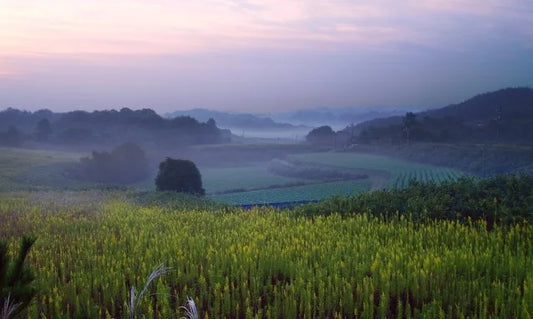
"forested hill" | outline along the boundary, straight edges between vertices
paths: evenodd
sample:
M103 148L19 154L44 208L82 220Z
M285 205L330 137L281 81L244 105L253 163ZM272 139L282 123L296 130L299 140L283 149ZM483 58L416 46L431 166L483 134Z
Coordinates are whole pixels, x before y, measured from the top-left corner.
M49 110L41 110L34 112L21 111L16 109L9 108L0 112L0 145L7 146L22 146L38 143L74 147L116 145L123 142L132 141L157 147L180 146L194 144L213 144L225 142L230 138L230 133L217 127L213 120L202 123L193 118L184 116L171 119L166 119L160 116L150 109L134 110L125 107L119 111L111 110L89 112L83 111L75 111L63 113L55 113Z
M400 143L421 141L426 142L461 143L500 143L529 144L533 143L533 89L529 88L507 88L493 92L481 94L461 103L447 106L442 108L416 113L408 113L404 116L377 119L359 124L355 129L359 143Z
M172 118L183 116L188 116L193 117L202 121L206 121L210 118L214 119L220 127L243 129L268 130L273 130L278 129L282 130L294 128L296 127L287 123L282 123L276 122L269 117L245 113L231 113L202 109L191 109L193 110L177 111L166 114L167 117Z

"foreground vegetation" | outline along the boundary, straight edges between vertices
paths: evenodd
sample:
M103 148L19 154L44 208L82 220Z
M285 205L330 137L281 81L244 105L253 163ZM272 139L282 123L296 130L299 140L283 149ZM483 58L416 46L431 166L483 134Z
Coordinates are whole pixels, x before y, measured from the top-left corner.
M334 197L315 204L298 207L295 212L307 216L328 215L332 213L347 215L364 212L379 217L387 219L396 218L400 215L408 216L416 221L425 221L436 219L456 220L464 222L470 220L485 220L490 228L494 223L510 224L520 222L533 223L533 177L529 175L505 176L501 175L486 179L476 179L468 177L463 177L456 181L441 183L422 183L412 179L406 188L361 193L346 197Z
M352 153L313 153L292 155L287 158L292 164L305 163L311 167L324 166L323 173L363 177L356 180L308 181L301 178L272 175L262 167L220 168L207 173L221 176L230 182L219 187L244 188L258 176L266 177L256 190L215 195L210 198L240 203L320 199L328 195L345 195L290 210L263 209L241 210L196 197L167 192L146 192L82 184L56 172L79 158L70 153L2 149L0 167L0 241L8 242L8 251L13 252L22 237L29 234L38 238L26 259L35 271L36 297L24 311L27 318L120 318L127 317L131 286L140 288L157 265L163 263L173 270L154 281L137 306L137 315L149 318L177 318L181 316L180 307L192 296L199 309L200 317L315 318L477 317L530 318L533 310L533 178L526 176L499 177L483 180L461 177L457 171L395 160L384 157ZM362 193L369 189L381 189L377 192ZM72 185L85 191L73 191Z
M215 211L153 205L152 198L143 195L147 205L129 203L122 198L101 197L101 202L53 203L52 197L46 205L23 197L4 196L0 202L0 226L2 238L14 244L23 234L32 233L38 238L28 259L35 270L38 296L28 309L28 317L35 318L119 318L126 317L130 286L142 287L148 275L161 262L173 270L155 281L145 299L138 304L138 313L147 317L176 318L182 314L179 308L190 297L194 298L202 318L233 317L286 318L303 317L354 317L363 318L386 317L500 317L529 318L533 311L533 227L522 222L501 226L497 224L489 231L484 221L468 222L430 220L422 223L400 216L387 220L367 214L316 216L309 218L267 208L246 211L221 208Z

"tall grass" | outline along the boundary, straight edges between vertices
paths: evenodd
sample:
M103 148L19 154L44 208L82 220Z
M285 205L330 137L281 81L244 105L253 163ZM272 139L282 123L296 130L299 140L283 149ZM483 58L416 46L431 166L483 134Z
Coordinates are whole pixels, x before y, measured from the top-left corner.
M241 317L278 318L346 318L437 317L464 318L468 317L527 318L533 311L533 227L521 222L507 226L496 225L488 232L485 222L431 221L419 224L403 216L389 221L367 215L296 217L287 212L265 209L213 213L201 210L151 206L147 207L121 202L104 203L81 213L74 207L58 206L43 214L39 207L21 199L0 201L0 227L3 238L18 238L21 227L34 233L40 238L28 258L36 271L40 294L28 310L29 318L81 318L119 318L129 316L126 299L139 316L178 319L189 296L193 296L199 318ZM153 271L154 260L164 260L173 271L150 282L150 286L137 295L131 294L131 287L145 286L145 275ZM136 302L141 294L144 302Z

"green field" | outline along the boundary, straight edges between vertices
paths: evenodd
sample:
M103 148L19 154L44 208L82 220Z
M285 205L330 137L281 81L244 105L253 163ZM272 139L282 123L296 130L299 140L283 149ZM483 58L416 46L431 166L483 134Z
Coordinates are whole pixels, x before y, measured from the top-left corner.
M225 203L241 205L244 204L255 204L278 203L302 201L310 201L319 200L333 196L347 196L355 193L369 190L370 184L366 179L362 181L345 181L322 183L297 186L242 192L210 196L211 199Z
M454 169L421 164L383 156L356 153L324 152L322 153L302 153L289 155L287 159L293 163L309 163L339 170L351 170L369 175L368 179L341 181L316 181L312 184L306 185L257 190L251 189L276 185L283 186L284 181L288 183L298 181L311 184L311 181L286 178L274 175L260 166L244 168L236 168L207 170L204 179L206 185L210 185L212 179L217 181L217 187L210 188L218 191L242 189L242 191L223 194L211 195L210 198L221 202L233 204L274 203L311 200L319 200L338 195L345 196L364 191L388 188L404 188L413 179L424 182L434 182L453 181L464 174ZM213 193L208 186L207 187L208 193ZM237 174L241 170L242 174Z
M382 186L386 187L401 188L406 186L410 179L414 179L423 182L439 182L455 180L463 174L458 170L406 161L399 159L384 156L356 153L341 153L340 152L294 154L289 156L289 160L303 162L318 164L346 169L365 170L383 172L388 175L387 182Z
M141 289L153 269L162 262L172 268L169 273L155 280L137 309L138 318L178 318L184 316L181 307L189 296L195 300L201 318L530 318L533 313L533 227L524 223L488 231L484 222L463 224L452 221L432 221L420 225L402 217L386 221L366 215L295 217L286 211L262 209L211 212L191 209L172 209L165 206L143 206L128 203L123 199L95 198L65 205L41 204L25 199L0 195L0 239L9 241L12 249L23 233L34 233L38 239L29 256L29 262L35 270L38 295L28 309L27 318L125 318L128 314L127 304L131 286ZM56 198L62 202L60 193Z
M329 153L301 153L288 155L287 160L296 163L309 163L341 171L351 170L368 176L368 178L352 180L316 180L275 175L267 169L269 162L256 162L234 167L215 168L202 166L201 171L204 187L210 198L224 203L239 204L272 203L323 199L335 195L351 195L358 192L387 188L404 188L410 179L439 182L457 179L462 174L457 170L415 163L382 156L352 153L327 152ZM70 178L66 170L80 160L81 154L73 153L37 150L27 150L3 148L0 154L0 191L74 189L92 187L99 187L99 185ZM154 191L154 175L145 180L128 186L137 189Z
M270 174L266 167L268 163L261 163L251 166L223 168L206 168L201 170L204 188L208 194L233 191L247 189L245 190L268 188L274 186L284 186L290 184L303 183L310 182L303 179L291 178Z
M65 176L64 171L66 167L78 161L82 155L78 153L56 151L34 150L10 148L0 148L0 192L22 190L38 190L61 189L84 186L88 183L83 183L72 179Z

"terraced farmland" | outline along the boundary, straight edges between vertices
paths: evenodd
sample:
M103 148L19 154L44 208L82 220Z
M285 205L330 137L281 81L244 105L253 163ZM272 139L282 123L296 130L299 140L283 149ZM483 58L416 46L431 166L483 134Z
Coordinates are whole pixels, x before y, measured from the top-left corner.
M248 190L266 188L274 186L293 185L299 183L303 183L310 182L303 179L285 177L272 174L266 169L266 164L259 164L251 166L247 166L224 168L209 168L201 169L203 184L208 194L227 192L238 190Z
M325 181L316 181L278 176L271 173L264 166L244 167L205 170L203 174L207 191L213 195L209 197L214 200L232 204L257 204L315 200L319 200L338 195L345 196L364 191L388 188L404 188L412 179L424 182L439 182L455 180L463 174L453 169L410 162L383 156L355 153L333 153L307 153L295 154L288 156L287 160L295 163L321 165L330 169L336 169L340 171L353 170L354 172L368 174L368 178L359 180ZM226 194L214 194L212 193L234 190ZM306 185L291 185L291 183L302 183Z
M258 190L210 196L211 199L225 203L241 205L248 204L282 203L287 202L308 201L319 200L336 195L343 196L351 195L355 193L369 190L371 184L367 179L360 181L343 181L324 183L269 189Z
M457 179L463 174L456 170L448 168L432 167L431 168L414 170L394 174L390 182L390 187L395 188L401 188L406 187L410 180L415 180L425 182L433 182L437 183L447 181L452 181Z
M423 182L439 182L455 180L460 177L463 173L454 169L430 165L411 162L384 156L356 153L309 153L305 154L296 154L289 156L290 160L324 165L346 169L363 170L386 173L387 181L383 183L383 187L401 188L406 186L410 179L414 179Z

